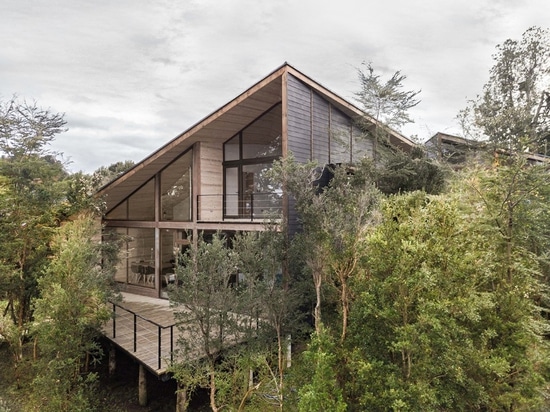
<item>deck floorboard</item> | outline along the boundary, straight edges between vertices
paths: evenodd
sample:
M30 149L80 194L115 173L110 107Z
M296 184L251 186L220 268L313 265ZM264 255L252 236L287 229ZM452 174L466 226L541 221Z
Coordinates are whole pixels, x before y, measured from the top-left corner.
M119 303L120 306L137 314L136 321L136 350L134 350L134 314L117 307L115 320L116 334L113 338L113 319L104 326L104 334L107 338L134 357L154 373L158 375L164 374L170 365L170 331L169 326L175 324L174 311L167 300L150 298L123 292L123 301ZM161 364L159 369L158 336L158 327L142 318L152 321L164 327L161 331ZM173 332L175 345L179 336L178 330L174 325Z

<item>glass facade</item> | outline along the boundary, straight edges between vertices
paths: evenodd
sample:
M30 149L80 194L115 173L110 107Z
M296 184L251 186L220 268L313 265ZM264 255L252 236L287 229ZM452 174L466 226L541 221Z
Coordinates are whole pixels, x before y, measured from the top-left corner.
M179 222L191 222L193 217L192 172L193 151L189 150L171 163L104 216L106 221L117 221L106 228L103 236L108 236L110 232L126 240L120 254L120 261L116 269L114 280L120 283L154 289L160 284L163 289L169 283L174 271L174 247L187 242L185 231L174 229L159 229L160 222L174 221ZM155 210L157 203L159 205L158 222ZM160 243L160 252L156 251L157 238ZM118 221L128 222L126 227L122 227ZM155 201L156 192L159 199ZM157 192L157 182L159 187Z
M282 105L278 104L265 113L244 129L224 144L224 218L243 218L247 219L264 218L281 207L281 189L268 176L268 172L271 168L274 160L279 159L282 154L281 129Z
M155 211L154 186L155 180L154 178L150 180L136 192L128 198L128 220L145 221L153 221L155 218Z
M174 162L161 172L161 220L166 221L192 221L192 151L189 151Z
M121 251L120 260L117 266L115 276L115 281L125 283L151 288L155 288L155 257L154 252L155 238L154 229L144 228L134 228L112 227L105 230L115 232L117 235L127 239Z

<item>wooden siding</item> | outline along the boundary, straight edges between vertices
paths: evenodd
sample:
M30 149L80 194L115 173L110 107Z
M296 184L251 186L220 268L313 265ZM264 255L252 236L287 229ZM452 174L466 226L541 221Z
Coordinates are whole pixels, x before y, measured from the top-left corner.
M351 119L335 108L331 106L331 113L330 120L331 118L330 137L330 163L336 164L345 163L349 163L351 160Z
M313 119L313 153L312 160L316 161L320 164L324 164L329 163L329 130L330 108L330 104L318 94L313 91L312 99L313 109L312 107Z
M288 150L292 152L296 160L300 162L308 162L311 158L311 89L293 76L289 75L288 80Z
M359 160L365 156L372 157L373 151L373 143L372 138L365 136L355 124L354 119L335 107L307 85L294 76L289 75L288 88L288 148L299 162L316 161L320 166L329 163L345 163Z
M201 158L200 161L200 179L201 209L199 213L201 221L222 221L222 213L223 175L223 170L222 166L223 160L223 147L221 143L201 142L200 147Z
M371 159L373 156L374 145L372 137L366 135L362 132L360 128L353 124L352 129L352 161L356 162L366 157Z
M311 160L311 145L312 134L311 125L312 121L311 116L311 89L295 77L289 74L288 76L287 89L288 114L287 121L288 130L287 137L288 151L292 153L295 159L299 162L306 162ZM290 234L295 233L299 226L297 213L294 206L295 202L293 198L288 197L288 230Z

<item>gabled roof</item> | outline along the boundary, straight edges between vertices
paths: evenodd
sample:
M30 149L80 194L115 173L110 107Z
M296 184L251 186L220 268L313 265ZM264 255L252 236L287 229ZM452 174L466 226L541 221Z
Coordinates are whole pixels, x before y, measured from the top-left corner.
M390 141L395 145L405 150L410 149L415 144L396 131L389 129L366 114L354 105L329 90L302 73L287 63L284 64L229 102L201 120L141 161L128 171L103 187L98 192L98 196L109 195L106 199L108 210L122 201L141 185L155 175L196 142L224 142L230 138L275 104L282 101L283 79L285 73L291 74L309 86L340 110L351 117L359 116L366 117L374 124L386 128L390 133Z

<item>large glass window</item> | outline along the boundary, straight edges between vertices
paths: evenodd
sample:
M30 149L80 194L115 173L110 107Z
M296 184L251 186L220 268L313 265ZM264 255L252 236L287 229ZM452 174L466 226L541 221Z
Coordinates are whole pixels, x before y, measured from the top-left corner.
M120 204L109 212L106 216L106 219L113 220L127 220L128 218L128 203L126 200Z
M192 152L189 151L171 164L161 174L161 220L170 221L192 221Z
M224 144L224 161L234 161L240 159L240 134L238 134Z
M268 177L268 173L271 169L272 163L260 163L262 164L242 165L242 184L243 192L241 213L246 216L266 218L270 214L277 212L280 208L282 200L282 192L279 186Z
M161 279L161 294L163 297L167 297L167 289L169 285L174 285L178 284L176 269L177 261L179 256L187 252L190 247L190 241L188 231L177 229L162 229L160 233L161 247L161 261L160 265Z
M151 288L155 287L154 229L144 228L108 228L106 232L105 236L112 232L127 239L120 251L120 260L117 266L114 278L117 282L132 284Z
M265 157L279 157L282 155L281 136L281 105L277 105L242 131L242 159L253 159Z
M239 167L227 167L225 170L225 187L224 191L225 195L225 214L228 216L238 216L239 194Z
M150 180L136 192L128 198L128 208L129 220L136 220L153 221L155 220L154 183L154 178Z
M224 144L224 217L255 219L259 217L264 218L269 213L280 210L281 202L281 192L267 176L267 172L271 169L273 160L280 158L282 153L281 130L281 105L279 103Z

